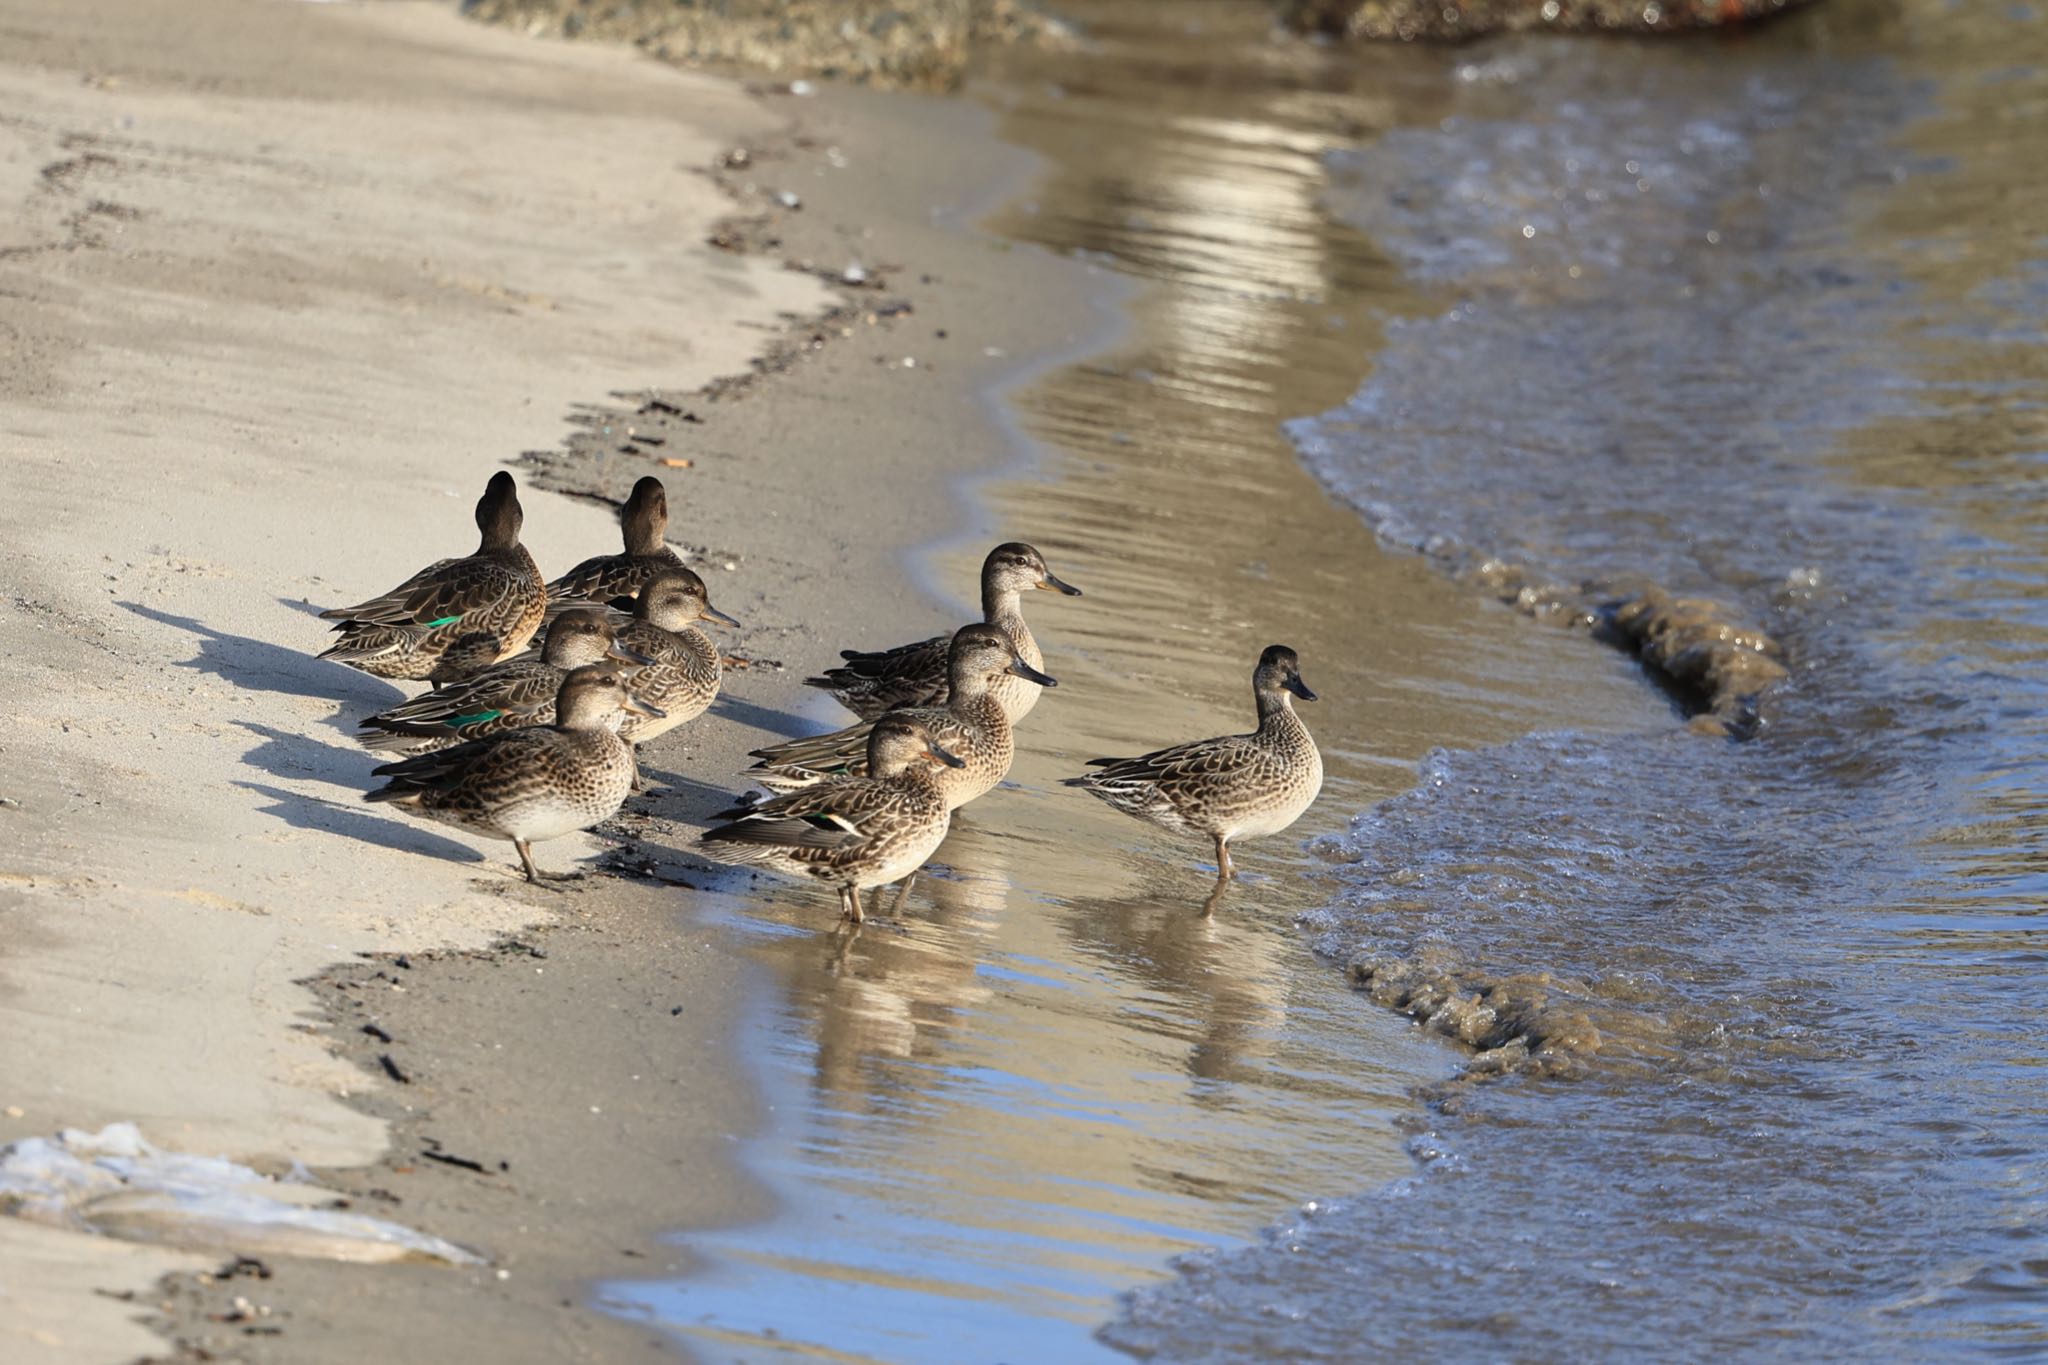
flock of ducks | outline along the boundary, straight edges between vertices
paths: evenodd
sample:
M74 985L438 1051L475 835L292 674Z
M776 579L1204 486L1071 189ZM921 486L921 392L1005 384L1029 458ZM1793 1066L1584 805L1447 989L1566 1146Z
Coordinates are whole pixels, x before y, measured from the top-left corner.
M524 520L512 475L496 473L475 508L481 542L473 555L436 562L370 602L323 612L339 637L320 655L383 678L428 682L432 690L362 721L358 738L370 750L402 756L373 770L388 781L365 798L514 845L528 881L541 882L530 845L608 820L641 785L636 747L706 712L722 685L721 653L697 623L739 624L711 605L704 582L666 545L667 499L659 479L641 478L621 513L624 552L590 559L549 583L519 540ZM821 882L836 889L845 919L864 919L860 892L912 877L945 838L953 811L998 786L1015 756L1013 728L1055 684L1020 609L1024 593L1043 590L1079 597L1029 544L998 545L982 565L982 623L881 652L842 651L842 664L804 682L832 693L861 723L757 750L747 776L769 793L720 811L698 842L706 856ZM1283 831L1312 803L1323 781L1320 754L1291 702L1313 699L1293 650L1274 644L1262 653L1252 676L1259 723L1253 733L1193 741L1132 758L1091 759L1093 772L1064 781L1160 828L1213 840L1220 884L1234 873L1230 843Z

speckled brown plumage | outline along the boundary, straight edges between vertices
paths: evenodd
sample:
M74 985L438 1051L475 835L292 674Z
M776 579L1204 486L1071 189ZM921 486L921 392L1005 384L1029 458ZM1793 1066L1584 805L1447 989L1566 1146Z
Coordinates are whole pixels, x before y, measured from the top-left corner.
M685 568L680 558L664 539L669 517L665 488L659 479L648 475L638 480L620 514L624 552L586 559L546 586L550 604L586 602L626 607L629 599L636 599L647 584L666 571Z
M1320 755L1309 732L1292 707L1290 694L1314 701L1314 695L1301 680L1295 651L1277 644L1264 650L1252 677L1260 724L1254 733L1194 741L1133 758L1091 760L1101 771L1063 780L1066 785L1080 787L1118 809L1167 830L1198 832L1214 840L1220 878L1232 875L1229 842L1276 833L1292 824L1316 798L1324 776Z
M763 866L787 875L821 881L837 888L844 916L858 923L864 917L858 892L912 875L945 838L951 814L935 772L955 771L962 761L939 744L926 726L898 712L874 724L868 733L867 775L838 777L770 800L721 812L714 820L729 822L707 830L698 843L707 855L727 862Z
M367 801L398 803L421 817L514 843L529 881L538 879L529 844L585 828L615 814L631 789L637 769L631 748L609 725L617 710L644 705L631 698L616 668L591 664L569 673L557 695L555 725L519 729L377 767L373 774L388 778L387 785L367 794Z
M547 600L542 575L518 538L524 520L512 476L502 471L493 476L476 507L476 521L482 536L478 552L463 558L438 561L383 595L358 605L321 612L322 619L336 620L339 639L320 655L379 677L446 683L521 651L542 622Z
M1008 676L1028 677L1034 688L1053 685L1054 681L1024 662L1006 634L992 624L977 624L961 628L951 639L949 658L949 701L942 707L902 708L889 715L910 718L925 726L940 744L963 759L963 767L937 775L950 811L989 791L1006 776L1015 753L1010 721L994 690L997 681ZM871 722L754 751L760 761L747 774L772 791L793 790L835 777L864 773Z
M523 657L488 666L471 677L435 690L364 720L356 737L369 750L393 753L424 753L505 731L554 724L556 698L568 674L576 668L613 657L629 663L644 664L649 656L619 642L605 611L584 607L551 620L538 658Z
M668 568L648 581L635 604L636 618L618 629L621 644L652 661L627 673L627 684L635 694L667 713L661 720L629 716L620 729L624 738L642 744L704 713L716 698L723 678L719 649L693 622L707 620L735 626L739 623L710 605L704 580L688 569Z
M870 721L890 710L906 707L945 706L949 695L948 656L951 637L942 635L880 652L841 651L845 664L804 680L806 685L828 690L854 714ZM984 623L1000 628L1029 667L1042 670L1044 659L1021 613L1021 593L1044 589L1078 597L1080 592L1051 574L1038 550L1023 543L1008 543L994 548L984 561L981 582ZM1013 674L1000 680L993 691L1013 724L1036 706L1042 687Z

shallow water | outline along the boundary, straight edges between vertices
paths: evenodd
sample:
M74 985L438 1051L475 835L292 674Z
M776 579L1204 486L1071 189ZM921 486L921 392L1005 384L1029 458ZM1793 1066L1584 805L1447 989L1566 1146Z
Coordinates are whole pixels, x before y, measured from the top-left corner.
M2048 24L2027 10L1927 5L1818 14L1745 44L1641 49L1523 41L1475 49L1455 75L1450 107L1332 159L1330 203L1434 297L1434 310L1392 322L1364 385L1343 405L1289 427L1311 468L1387 538L1447 566L1503 558L1568 583L1641 577L1724 601L1785 643L1795 669L1760 739L1728 745L1668 729L1599 737L1577 727L1425 760L1419 784L1320 845L1346 888L1305 920L1323 954L1360 972L1470 993L1530 990L1560 1066L1453 1092L1415 1143L1424 1174L1274 1229L1259 1247L1189 1261L1180 1283L1136 1297L1109 1339L1172 1359L1343 1358L1398 1348L1464 1355L1925 1356L1966 1348L2034 1354L2048 1341L2048 1103L2033 1012L2040 974L2042 675L2048 613L2045 196L2031 165L2048 139Z
M1449 52L1272 47L1251 5L1158 1L1077 6L1094 46L1078 61L1018 57L986 93L1051 170L995 227L1140 279L1130 343L1007 400L1033 465L980 491L1003 535L1027 535L1088 598L1028 604L1060 689L1026 721L1011 784L968 811L900 917L846 941L819 934L816 898L787 887L724 909L756 935L776 985L745 1040L767 1063L776 1120L750 1157L787 1206L770 1224L684 1238L703 1272L612 1292L715 1359L1080 1360L1114 1347L1168 1359L1700 1355L1939 1354L1958 1346L2039 1350L2048 1136L2028 1015L2041 956L2030 926L2048 879L2039 843L2047 271L2033 149L2045 146L2042 24L2020 10L1836 5L1740 41L1656 46L1515 41ZM1244 675L1261 644L1299 647L1331 777L1295 832L1244 851L1248 879L1205 916L1202 858L1053 785L1084 758L1248 725ZM1499 606L1446 570L1500 556L1566 582L1644 578L1715 597L1785 641L1794 670L1756 741L1703 740L1621 654ZM1444 1086L1470 1055L1349 984L1352 973L1495 997L1549 1064ZM918 567L966 613L979 543L939 546Z
M1413 1166L1394 1118L1416 1112L1413 1088L1451 1075L1457 1054L1392 1014L1365 1009L1294 924L1331 892L1304 840L1409 781L1408 768L1433 744L1489 744L1590 711L1647 726L1671 711L1623 659L1526 625L1407 556L1386 554L1358 518L1322 494L1278 429L1282 418L1340 401L1357 383L1353 345L1314 346L1332 335L1329 307L1241 279L1281 270L1268 246L1211 254L1232 228L1208 218L1209 153L1230 148L1237 176L1261 180L1225 217L1270 213L1271 232L1295 243L1288 279L1385 275L1383 265L1315 213L1324 142L1193 115L1173 128L1137 122L1115 96L1045 95L1010 109L1008 134L1050 152L1100 118L1126 121L1125 139L1035 189L1036 221L1078 234L1068 247L1139 251L1192 286L1135 298L1130 345L1055 374L1002 404L1030 461L977 490L995 536L1028 536L1086 597L1026 603L1059 688L1027 718L1010 784L967 809L895 923L874 923L849 943L827 931L829 912L810 889L770 882L723 905L727 920L754 934L774 983L741 1046L765 1061L774 1121L747 1157L786 1208L770 1223L680 1238L703 1268L674 1282L608 1284L611 1305L667 1326L710 1360L813 1354L892 1361L1116 1358L1096 1335L1126 1288L1163 1278L1174 1255L1236 1245L1307 1198L1405 1176ZM1292 834L1239 850L1244 879L1206 917L1208 850L1171 843L1056 781L1089 757L1250 727L1251 663L1276 638L1297 643L1321 701L1305 710L1328 760L1328 795ZM920 555L914 569L967 619L985 538ZM1155 222L1134 223L1097 178L1114 162L1121 182L1159 207Z

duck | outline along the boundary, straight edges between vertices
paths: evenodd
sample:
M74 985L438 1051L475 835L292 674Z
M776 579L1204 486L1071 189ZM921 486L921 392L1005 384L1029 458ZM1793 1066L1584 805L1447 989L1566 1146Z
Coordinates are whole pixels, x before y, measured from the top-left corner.
M637 746L703 714L717 697L722 681L721 655L715 644L692 623L710 621L736 628L740 622L709 604L707 587L697 573L679 566L656 573L641 588L636 599L634 619L619 628L619 644L642 658L642 666L627 673L627 683L635 695L663 711L661 719L629 715L619 728L623 737Z
M1088 763L1101 771L1063 779L1063 785L1081 788L1119 810L1167 831L1201 834L1213 840L1220 883L1234 875L1230 843L1275 834L1292 825L1316 799L1323 781L1322 759L1310 733L1293 708L1293 699L1317 700L1303 680L1295 650L1276 643L1263 650L1251 677L1259 724L1253 733L1197 740L1131 758L1096 758Z
M386 594L354 606L326 610L320 618L335 621L339 640L319 655L382 678L447 683L522 651L543 620L547 599L544 580L530 553L519 542L524 519L513 476L501 470L491 477L474 513L482 540L474 555L435 562Z
M645 587L664 572L685 567L680 557L664 542L669 516L665 485L656 477L646 475L637 481L620 513L623 553L593 557L580 563L546 586L550 604L597 603L628 611Z
M927 726L905 713L893 713L875 722L868 732L863 776L843 776L754 804L737 806L711 817L719 823L699 836L698 847L708 856L726 863L761 866L788 876L815 879L836 887L843 919L858 925L865 920L859 892L913 875L945 838L951 817L937 774L965 767L965 760L947 750Z
M844 664L804 680L805 685L826 690L855 715L869 721L893 709L944 705L949 695L948 636L944 635L876 652L840 651ZM1083 592L1053 575L1040 552L1028 543L1012 542L996 546L985 559L981 573L983 620L1002 631L1031 669L1043 668L1044 659L1021 612L1021 594L1036 589L1079 598ZM998 685L995 696L1012 723L1020 720L1036 705L1043 688L1016 674Z
M994 624L978 623L960 628L949 640L949 698L943 706L904 708L887 714L909 718L926 727L937 741L964 761L959 769L937 775L949 811L988 792L1004 779L1015 755L1011 723L995 692L1000 679L1014 675L1040 687L1056 686L1056 681L1025 661L1009 636ZM746 775L772 791L790 791L838 777L863 773L873 721L823 735L789 741L752 752L760 761Z
M423 818L513 843L529 884L543 881L533 862L531 844L581 830L616 815L632 787L637 768L632 748L611 726L618 711L658 714L658 709L631 696L618 669L603 663L576 668L564 678L555 700L555 724L511 730L377 767L372 775L388 778L387 784L366 794L369 803L394 803Z
M515 729L554 724L556 700L563 681L573 669L610 658L642 666L653 666L657 659L623 643L604 609L585 607L564 612L548 623L538 659L526 656L487 666L469 678L436 689L362 721L356 739L371 751L410 754L431 752L470 740Z

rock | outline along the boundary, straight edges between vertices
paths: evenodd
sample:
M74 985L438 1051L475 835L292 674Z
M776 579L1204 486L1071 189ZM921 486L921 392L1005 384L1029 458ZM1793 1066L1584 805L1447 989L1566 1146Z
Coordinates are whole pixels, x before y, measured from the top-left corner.
M1764 20L1810 0L1279 0L1282 24L1298 32L1357 39L1404 41L1462 41L1493 33L1537 29L1570 32L1678 33Z

